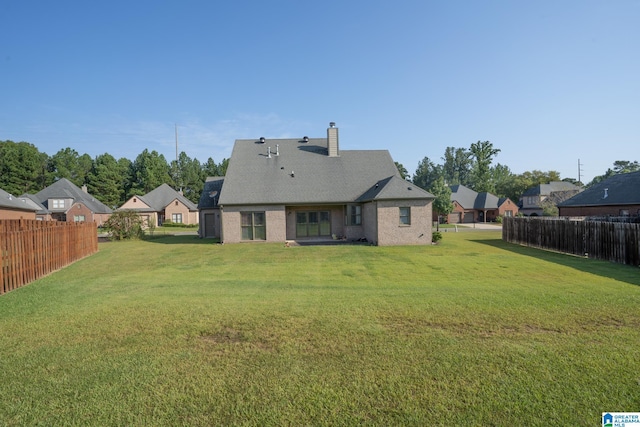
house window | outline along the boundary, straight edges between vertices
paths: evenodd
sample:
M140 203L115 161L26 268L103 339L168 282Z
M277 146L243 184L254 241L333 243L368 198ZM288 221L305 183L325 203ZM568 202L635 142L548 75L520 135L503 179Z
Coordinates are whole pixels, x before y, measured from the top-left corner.
M362 225L362 207L359 205L347 205L346 225Z
M241 212L241 228L242 240L266 240L266 227L265 212Z
M400 207L399 210L399 224L402 225L410 225L411 223L411 212L410 207Z
M85 220L85 215L74 215L74 222L84 222Z
M507 210L504 212L504 216L507 217L512 217L513 215L513 211L511 210Z
M63 209L64 207L64 200L62 199L52 199L52 209Z
M178 224L182 223L182 214L180 213L172 213L172 222L174 223L178 223Z
M330 211L309 212L299 211L296 214L296 237L330 236L331 232Z

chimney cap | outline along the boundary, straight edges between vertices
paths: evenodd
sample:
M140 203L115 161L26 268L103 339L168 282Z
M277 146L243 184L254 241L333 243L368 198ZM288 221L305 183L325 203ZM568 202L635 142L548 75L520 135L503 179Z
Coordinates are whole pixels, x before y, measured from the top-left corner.
M330 122L329 125L332 129L333 128L336 126L336 123L334 122Z

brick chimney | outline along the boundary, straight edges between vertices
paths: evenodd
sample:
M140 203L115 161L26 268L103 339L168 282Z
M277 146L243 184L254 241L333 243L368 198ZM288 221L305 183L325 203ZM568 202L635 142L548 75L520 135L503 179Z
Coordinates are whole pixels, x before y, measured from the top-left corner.
M335 125L335 122L330 122L329 127L327 130L327 139L328 157L339 157L339 148L338 129Z

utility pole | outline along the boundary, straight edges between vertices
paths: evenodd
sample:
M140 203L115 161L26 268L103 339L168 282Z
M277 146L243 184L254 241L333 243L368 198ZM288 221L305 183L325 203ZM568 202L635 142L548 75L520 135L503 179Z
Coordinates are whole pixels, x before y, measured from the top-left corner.
M581 178L582 166L580 162L580 159L578 159L578 182L582 183Z

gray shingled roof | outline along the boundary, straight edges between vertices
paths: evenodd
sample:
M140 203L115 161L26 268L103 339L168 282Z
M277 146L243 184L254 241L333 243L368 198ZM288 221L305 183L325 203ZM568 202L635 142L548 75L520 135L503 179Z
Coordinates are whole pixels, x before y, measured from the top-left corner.
M66 178L62 178L34 195L37 201L48 208L48 199L58 199L69 198L74 200L74 202L81 202L94 213L112 213L112 210L101 202L88 193L78 187Z
M263 144L258 140L236 140L227 171L219 201L219 205L276 204L346 203L357 201L377 183L385 179L396 176L401 180L396 166L387 150L340 150L340 156L330 158L327 154L327 140L323 138L312 138L307 142L296 139L282 139L266 140ZM272 156L267 155L270 146ZM391 185L395 187L395 181Z
M451 201L455 201L459 204L465 209L474 209L478 193L463 185L458 184L450 186L451 191L452 191L450 199Z
M631 172L633 173L620 174L614 175L589 188L569 199L559 204L558 206L582 206L617 205L640 204L640 172Z
M458 184L450 186L452 192L450 200L458 202L464 209L496 209L504 203L508 198L500 198L488 192L478 193L463 185Z
M209 208L213 208L217 207L221 191L224 181L224 177L207 177L204 186L199 202L198 207L200 209Z
M434 196L412 183L407 181L396 175L395 175L377 182L356 201L363 202L375 200L399 200L434 199Z
M187 206L190 211L195 211L198 209L195 204L168 185L165 183L147 193L143 196L136 196L143 202L151 207L151 211L159 212L165 209L165 207L175 200L177 199L186 206Z
M18 198L7 192L1 189L0 190L0 207L13 210L29 211L34 212L39 210L32 205L22 198Z
M549 196L553 192L565 191L574 190L580 190L581 188L571 183L562 181L554 181L547 184L539 184L526 190L523 194L523 196L539 196L537 195Z

